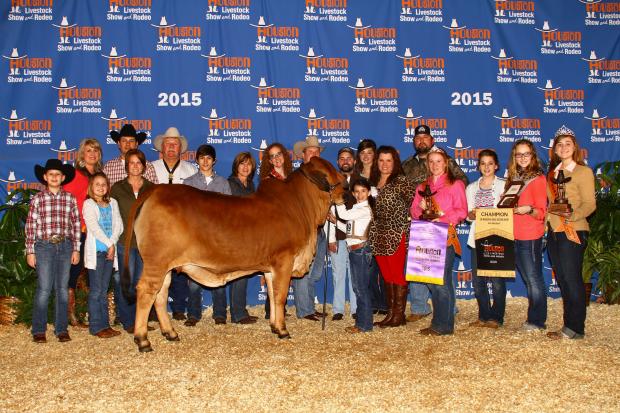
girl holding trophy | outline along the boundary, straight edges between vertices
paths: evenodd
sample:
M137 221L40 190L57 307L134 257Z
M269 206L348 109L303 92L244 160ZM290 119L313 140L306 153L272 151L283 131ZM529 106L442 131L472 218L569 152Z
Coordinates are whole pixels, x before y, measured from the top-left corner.
M552 153L547 182L547 192L550 203L548 221L550 229L547 236L549 257L561 292L563 304L563 326L558 332L548 332L547 337L554 339L579 339L584 337L586 310L586 299L581 271L589 227L586 218L596 210L594 183L594 176L591 169L585 165L580 149L573 131L563 126L556 132L552 148Z

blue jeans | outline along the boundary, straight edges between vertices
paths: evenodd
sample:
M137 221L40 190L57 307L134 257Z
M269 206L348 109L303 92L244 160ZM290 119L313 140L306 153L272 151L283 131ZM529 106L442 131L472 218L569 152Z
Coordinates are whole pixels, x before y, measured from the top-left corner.
M37 241L34 246L36 262L37 286L34 297L32 321L32 334L45 334L47 327L47 316L48 304L52 288L55 290L55 335L68 331L68 315L67 311L68 301L68 283L71 263L72 243L69 239L57 244L52 244L47 241Z
M427 284L431 292L431 297L433 308L433 317L431 323L431 328L436 331L442 334L452 334L454 330L455 306L455 293L452 272L455 255L454 247L451 246L447 248L443 281L443 285Z
M89 275L90 288L88 296L89 326L89 333L94 334L110 327L109 319L107 294L113 269L113 261L106 259L107 251L98 251L96 255L96 269L88 269Z
M527 322L541 328L546 328L547 310L547 297L542 270L542 237L535 240L515 240L515 255L517 267L526 285L528 297L528 307Z
M362 248L349 252L349 257L351 272L351 281L357 302L357 311L356 309L357 318L355 324L360 330L367 331L371 331L373 327L371 282L370 278L371 272L370 273L373 257L368 244Z
M340 239L337 243L338 251L335 253L330 252L334 289L333 304L333 314L337 313L344 314L346 295L347 279L346 281L347 273L349 273L349 281L350 313L355 315L357 306L356 303L356 297L352 286L349 257L346 241Z
M588 231L577 231L581 244L576 243L568 240L564 232L555 232L549 231L547 238L547 246L549 255L558 285L561 291L563 307L563 320L564 326L575 333L583 335L585 331L586 307L586 300L581 269L582 269L584 252L587 245Z
M379 271L379 267L374 256L372 256L372 260L370 266L370 282L371 288L372 308L373 310L388 311L385 295L385 287L383 278Z
M243 277L229 282L229 294L231 318L231 322L237 322L249 315L246 308L248 277ZM200 320L202 316L202 296L204 289L202 285L190 278L189 281L189 287L188 316L193 319ZM227 318L227 311L226 286L214 288L209 288L212 294L213 310L212 318Z
M294 278L292 283L297 317L302 318L315 312L314 300L315 298L315 284L322 276L327 248L327 240L324 232L321 228L318 232L317 241L316 254L309 271L303 278Z
M472 247L471 252L472 274L472 282L476 299L479 307L479 313L478 317L480 321L497 321L500 325L504 323L504 318L506 302L506 289L505 278L497 277L478 277L477 272L477 260L476 249ZM490 282L492 286L493 304L491 304L487 283Z
M410 285L411 313L416 314L423 315L430 314L432 310L429 304L428 300L430 296L430 290L427 284L416 282L411 282Z
M114 273L115 289L115 301L117 306L116 310L119 320L125 329L134 326L135 322L136 303L129 304L122 291L120 280L124 271L124 259L126 251L124 245L119 243L117 246L117 251L119 266L119 271ZM139 281L142 274L143 266L143 262L141 257L137 248L129 248L129 263L128 263L130 278L130 287L129 291L132 296L136 297L136 286Z
M175 270L172 270L171 278L171 282L169 290L169 298L172 300L170 304L173 313L185 313L188 305L189 290L188 277L185 273L179 273Z

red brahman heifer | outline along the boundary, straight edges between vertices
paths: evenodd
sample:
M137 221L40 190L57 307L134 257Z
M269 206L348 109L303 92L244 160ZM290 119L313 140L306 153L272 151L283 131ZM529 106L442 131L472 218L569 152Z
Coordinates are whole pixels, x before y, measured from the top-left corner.
M260 271L265 273L272 312L270 319L271 330L281 338L290 337L285 325L284 308L291 277L301 277L307 272L315 253L317 230L324 222L331 202L343 203L343 178L328 161L315 157L290 175L286 181L271 179L262 182L257 192L247 197L238 197L203 191L184 185L158 185L138 198L130 214L125 245L130 245L134 231L144 264L143 272L137 287L137 301L134 340L141 352L152 351L147 335L148 314L154 302L162 334L167 340L178 342L179 338L171 323L167 311L168 288L173 268L183 272L201 284L211 287L221 286L234 279ZM128 285L128 275L126 270L122 282Z

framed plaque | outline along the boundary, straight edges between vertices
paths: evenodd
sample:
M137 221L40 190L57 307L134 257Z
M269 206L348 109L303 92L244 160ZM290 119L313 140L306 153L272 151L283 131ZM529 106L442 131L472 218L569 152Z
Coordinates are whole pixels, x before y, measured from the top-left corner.
M524 187L525 183L522 181L512 181L508 183L508 187L500 198L497 207L500 208L513 208L516 206L520 193Z

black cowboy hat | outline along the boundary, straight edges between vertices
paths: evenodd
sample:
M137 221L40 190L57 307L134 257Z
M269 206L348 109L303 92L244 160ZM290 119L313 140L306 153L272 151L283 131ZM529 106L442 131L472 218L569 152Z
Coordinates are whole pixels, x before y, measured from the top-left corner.
M147 136L145 132L137 133L133 125L128 123L121 128L120 132L116 131L110 131L110 136L117 144L122 136L132 137L136 138L137 143L138 145L142 144L145 140Z
M61 172L65 176L65 180L62 183L64 186L74 179L75 175L75 168L68 164L63 164L60 160L52 158L53 159L48 159L44 167L40 165L36 164L34 168L35 176L44 186L48 184L42 176L50 170L57 170Z

